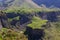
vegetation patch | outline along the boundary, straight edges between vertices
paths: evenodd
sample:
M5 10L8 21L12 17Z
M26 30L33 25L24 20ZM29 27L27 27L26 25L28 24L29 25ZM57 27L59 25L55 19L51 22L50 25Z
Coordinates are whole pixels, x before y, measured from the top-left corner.
M6 28L2 28L0 31L0 40L28 40L28 39L22 32L9 29Z
M46 25L47 20L43 20L38 17L36 17L34 16L31 21L33 22L29 24L28 25L28 26L34 29L37 29L35 28L40 29L42 25Z

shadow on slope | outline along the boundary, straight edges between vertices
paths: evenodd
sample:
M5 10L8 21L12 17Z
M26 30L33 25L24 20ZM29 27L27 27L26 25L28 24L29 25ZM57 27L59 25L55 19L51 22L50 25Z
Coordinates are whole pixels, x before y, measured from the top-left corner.
M33 29L29 27L27 27L25 33L23 34L28 35L28 40L44 40L42 39L44 36L44 30L42 29Z

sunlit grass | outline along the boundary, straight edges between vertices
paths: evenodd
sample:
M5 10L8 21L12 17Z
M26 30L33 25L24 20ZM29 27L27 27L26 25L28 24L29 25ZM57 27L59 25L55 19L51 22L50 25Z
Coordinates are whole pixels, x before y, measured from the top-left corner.
M34 29L37 29L35 28L40 29L42 25L46 25L47 20L43 20L38 17L35 17L35 15L32 19L32 23L28 24L28 26Z
M31 13L29 14L33 13L44 12L51 12L56 11L54 12L59 11L60 11L60 9L56 8L32 8L20 7L16 8L18 7L13 7L15 8L9 8L11 9L3 10L7 13L19 13L23 14L27 14Z

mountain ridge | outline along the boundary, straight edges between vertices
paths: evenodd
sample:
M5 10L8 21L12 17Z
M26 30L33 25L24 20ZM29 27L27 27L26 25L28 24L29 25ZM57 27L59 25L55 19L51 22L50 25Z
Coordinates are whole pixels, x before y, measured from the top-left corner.
M3 9L1 10L6 9L12 8L11 9L13 8L14 9L22 7L25 8L23 7L30 8L55 8L59 9L59 7L54 6L54 4L53 6L54 2L53 5L52 3L49 3L49 1L42 0L44 1L40 0L35 1L37 0L0 0L0 10ZM49 6L49 5L48 6L50 7L47 7L46 3L43 2L47 2L47 4L48 4L52 4L52 5ZM60 1L58 2L59 4ZM50 0L50 1L51 1L52 0ZM58 4L57 4L57 5L58 5Z
M13 7L11 8L16 7L21 7L32 8L40 8L40 6L39 6L31 0L7 0L3 1L0 1L1 5L0 3L0 7L4 9L3 7L5 7L5 8L8 7L8 8ZM4 6L4 5L5 5L6 6Z

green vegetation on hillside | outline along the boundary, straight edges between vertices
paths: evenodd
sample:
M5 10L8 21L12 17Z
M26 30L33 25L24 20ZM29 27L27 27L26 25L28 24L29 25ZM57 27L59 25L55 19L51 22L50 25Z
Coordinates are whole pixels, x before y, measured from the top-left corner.
M45 39L43 40L60 40L60 25L59 27L60 23L59 21L59 23L55 22L51 22L47 27L45 30ZM49 26L49 27L48 28L48 26Z
M24 15L25 14L33 14L33 17L31 19L31 23L30 23L25 26L31 27L33 29L41 29L44 24L45 26L46 24L47 28L43 31L45 31L45 40L60 40L60 22L56 22L52 24L52 23L51 21L52 26L50 25L49 24L47 27L46 23L47 23L47 20L44 20L37 16L36 17L34 13L44 12L42 13L47 12L45 13L49 12L53 12L51 11L57 12L55 11L60 11L60 10L52 9L44 8L46 9L42 8L41 9L35 8L36 9L28 8L12 8L10 9L5 10L2 12L10 13L23 14ZM17 31L5 28L4 28L0 30L0 40L27 40L29 39L25 37L27 36L25 35L19 31L20 32ZM9 24L7 23L12 22L12 20L21 20L19 18L21 17L19 16L16 17L12 18L8 18L8 21L10 21L5 23ZM18 28L16 26L12 26L14 27L18 29L20 27L20 26L18 23L14 25L18 25ZM6 17L6 15L4 16L5 15L1 15L2 17ZM12 27L10 28L14 29ZM7 27L9 27L8 25ZM2 13L1 12L1 14L2 14ZM25 15L25 16L26 16L27 15ZM28 18L28 17L27 16L27 18ZM23 22L23 21L22 20L22 22ZM23 26L24 26L24 25L23 24ZM58 31L58 29L59 29L59 30Z
M14 20L19 20L20 17L19 16L12 18L8 18L8 21L12 22L10 21Z
M32 19L32 23L28 24L28 26L34 29L37 29L35 28L40 29L42 25L46 25L47 20L43 20L38 17L35 17L35 15Z
M20 7L15 7L13 8L9 8L11 9L3 10L7 13L18 13L23 14L27 14L31 13L29 14L33 13L44 12L51 12L56 11L54 12L59 11L60 11L60 9L55 8L49 9L51 8L32 8Z
M40 12L40 9L36 8L35 9L29 8L15 8L17 9L13 8L12 9L8 9L4 11L7 13L15 13L26 14L27 14L31 13L29 14L34 13Z
M2 28L0 31L0 40L28 40L28 38L24 35L22 31L17 31L5 28Z

